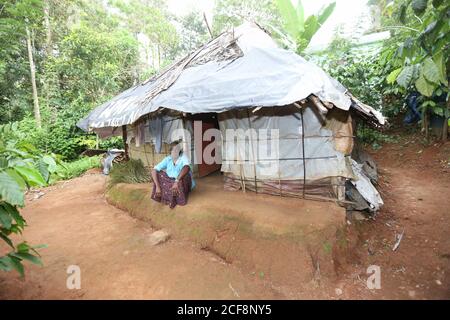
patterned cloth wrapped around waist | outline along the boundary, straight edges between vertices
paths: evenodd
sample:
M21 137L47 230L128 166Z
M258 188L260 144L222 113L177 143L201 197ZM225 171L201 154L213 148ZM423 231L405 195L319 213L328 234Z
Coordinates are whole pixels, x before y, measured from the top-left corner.
M151 198L156 201L166 204L173 208L177 205L186 205L188 200L188 195L192 188L192 182L191 173L187 174L179 181L178 186L178 194L174 195L172 188L173 184L175 183L175 179L171 178L163 171L157 171L157 176L159 183L161 191L161 196L156 198L156 186L154 183Z

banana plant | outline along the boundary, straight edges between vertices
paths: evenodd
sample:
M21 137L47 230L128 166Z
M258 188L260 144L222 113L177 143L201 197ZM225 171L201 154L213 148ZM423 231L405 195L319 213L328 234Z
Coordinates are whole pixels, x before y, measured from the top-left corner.
M282 31L272 25L271 27L278 37L282 44L298 53L302 53L308 46L312 38L332 14L336 6L336 2L333 2L324 7L317 13L309 16L305 19L304 9L301 0L298 0L296 7L292 4L291 0L276 0L276 4L283 23L283 31Z

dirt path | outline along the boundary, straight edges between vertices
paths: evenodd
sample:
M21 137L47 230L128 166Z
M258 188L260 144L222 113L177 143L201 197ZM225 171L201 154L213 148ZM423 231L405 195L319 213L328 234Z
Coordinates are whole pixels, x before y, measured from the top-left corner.
M226 264L212 253L199 250L190 243L172 239L162 245L154 247L149 244L148 237L152 230L144 223L129 217L127 213L107 204L103 195L106 180L99 174L91 174L47 188L43 197L28 203L24 213L29 225L24 236L32 244L45 243L50 247L41 251L45 264L43 268L28 265L26 280L21 280L16 274L0 273L0 298L59 299L100 299L104 298L167 299L188 298L192 299L275 298L372 299L450 299L450 171L450 144L424 147L409 138L373 153L380 167L380 188L386 204L374 221L353 222L352 227L358 239L354 257L348 261L347 271L335 282L297 288L287 283L272 283L257 274L244 273L233 264ZM69 265L79 265L82 273L82 290L66 289L67 269ZM378 265L381 269L381 290L368 290L366 284L368 265ZM392 251L396 234L404 231L404 236L397 251ZM289 296L276 289L279 285L289 288Z
M10 298L29 299L69 299L73 298L90 299L174 299L189 298L194 299L277 298L276 294L266 287L264 281L256 276L243 274L234 266L225 264L212 254L199 250L188 243L172 239L160 246L151 246L147 238L152 231L146 224L129 217L126 213L106 203L103 196L105 178L99 174L88 174L43 190L45 194L42 198L29 202L23 212L29 225L25 233L25 238L32 244L47 243L49 247L41 250L44 268L27 265L26 279L22 280L13 273L0 273L0 299ZM81 269L81 290L70 290L66 289L67 269L68 265L78 265Z
M364 261L380 265L383 273L383 288L378 294L382 298L446 299L450 299L450 143L436 143L430 146L423 146L422 136L413 137L400 137L397 143L387 145L373 154L380 168L380 187L385 203L375 222L366 226L361 236L365 241L361 251L365 251L366 257ZM397 251L393 252L392 248L395 241L395 235L405 232Z

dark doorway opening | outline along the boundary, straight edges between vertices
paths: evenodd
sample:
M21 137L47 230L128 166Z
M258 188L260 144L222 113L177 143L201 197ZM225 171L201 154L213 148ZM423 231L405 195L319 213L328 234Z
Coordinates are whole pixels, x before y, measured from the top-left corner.
M211 141L204 141L203 137L205 133L208 129L219 129L219 125L216 113L203 113L201 114L196 114L191 116L191 120L194 122L197 121L201 121L201 135L202 133L201 142L201 149L198 145L194 145L196 158L203 160L198 165L198 176L203 177L208 175L214 172L220 171L221 167L221 163L215 163L209 164L205 162L204 155L205 148L210 145L212 145L208 148L216 147L214 149L218 149L222 146L216 144L214 136ZM215 155L215 150L210 153L214 157Z

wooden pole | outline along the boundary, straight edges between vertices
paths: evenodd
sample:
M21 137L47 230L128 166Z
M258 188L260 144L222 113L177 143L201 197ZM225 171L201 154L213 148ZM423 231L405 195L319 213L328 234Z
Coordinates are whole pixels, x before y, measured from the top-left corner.
M252 134L252 128L249 110L247 107L247 115L249 126L250 134L250 138L249 140L252 151L253 162L254 172L254 178L255 188L255 192L258 193L257 186L257 180L256 161L256 157L253 146L254 144ZM257 142L259 142L258 140Z
M301 115L302 133L302 149L303 167L303 198L305 198L306 188L306 172L305 153L305 142L304 138L305 134L304 125L304 118L303 116L304 108L301 108Z
M426 139L428 140L429 136L429 120L428 111L425 107L423 114L423 126L425 134Z
M447 110L444 110L444 119L442 136L442 140L445 142L447 141L448 137L448 123L449 119L448 114L450 111L450 98L448 101L447 99L447 104L446 106ZM449 87L450 89L450 84Z
M128 147L127 140L127 130L126 125L122 125L122 136L124 145L125 155L125 160L128 161L129 159Z
M203 17L209 33L212 40L213 36L213 35L208 22L206 16L205 12L203 12Z

